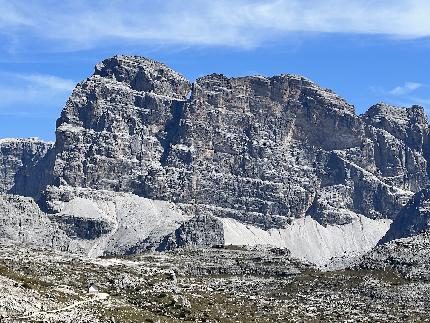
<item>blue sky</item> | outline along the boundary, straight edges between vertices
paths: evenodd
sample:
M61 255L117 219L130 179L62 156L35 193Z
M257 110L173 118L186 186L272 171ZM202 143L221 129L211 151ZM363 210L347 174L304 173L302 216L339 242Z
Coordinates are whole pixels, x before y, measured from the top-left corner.
M185 75L191 81L202 75L217 72L232 76L261 74L269 76L284 73L292 73L306 76L324 87L330 88L356 106L357 113L362 113L371 105L381 101L402 106L418 104L430 110L430 0L309 0L305 1L291 0L214 0L210 1L194 0L136 1L86 0L63 1L39 0L0 0L0 137L39 137L49 141L55 139L55 121L75 84L91 74L96 63L104 58L117 54L129 54L140 55L159 60Z

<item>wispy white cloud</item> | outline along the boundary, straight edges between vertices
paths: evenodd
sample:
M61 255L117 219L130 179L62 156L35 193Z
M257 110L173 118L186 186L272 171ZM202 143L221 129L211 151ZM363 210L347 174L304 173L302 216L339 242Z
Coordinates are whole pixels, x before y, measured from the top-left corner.
M71 80L51 75L39 74L21 74L5 72L0 72L0 114L19 115L23 114L27 115L45 113L49 113L49 110L52 106L61 107L75 86L75 82ZM36 109L32 108L39 107Z
M404 82L403 84L395 87L390 90L387 90L380 86L376 86L370 87L370 91L377 95L385 101L392 104L405 107L415 105L419 105L425 107L428 111L430 108L430 100L428 90L430 87L428 84L417 82Z
M430 98L426 98L412 97L411 100L416 104L424 106L430 107Z
M59 92L70 92L74 87L76 83L73 80L61 78L56 76L43 74L27 74L29 75L21 74L15 74L16 77L25 81L30 85L34 87L48 89L52 91Z
M0 17L0 28L8 28L16 26L29 25L29 20L18 12L17 8L11 3L7 1L3 0L0 0L0 6L1 10Z
M396 87L389 91L389 94L397 96L407 95L424 86L422 83L412 82L405 82L404 84L400 86L396 86Z
M281 37L293 32L382 34L402 38L430 37L430 25L428 17L430 10L430 2L426 0L313 0L306 1L294 0L226 0L210 1L196 0L136 1L101 0L87 1L82 0L66 1L22 1L0 0L0 29L9 32L13 26L16 36L20 32L37 37L45 41L52 41L57 46L68 46L74 49L91 48L106 42L125 41L147 43L155 42L164 44L175 43L197 45L219 45L249 47L257 46L270 39Z

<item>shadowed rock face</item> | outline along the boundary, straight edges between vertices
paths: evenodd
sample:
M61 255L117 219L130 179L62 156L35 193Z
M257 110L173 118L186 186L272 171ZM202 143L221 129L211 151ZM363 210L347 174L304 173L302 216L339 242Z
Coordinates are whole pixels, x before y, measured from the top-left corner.
M69 236L72 238L76 238L90 240L96 239L112 231L112 227L107 222L96 219L88 219L76 217L67 217L61 216L59 217L52 217L54 221L58 223L60 228Z
M428 182L429 153L429 128L427 118L423 108L418 106L412 106L411 108L401 109L395 107L382 104L377 104L369 109L363 116L364 121L371 126L366 127L367 133L374 145L374 161L379 173L385 178L385 180L393 185L403 187L413 191L417 191L424 187Z
M219 220L209 216L202 215L198 215L195 217L183 224L170 235L164 238L157 250L161 251L174 249L179 247L192 246L208 247L209 248L213 247L224 246L224 232L222 223Z
M416 193L400 211L397 217L384 237L380 242L381 244L395 239L411 237L427 231L430 229L430 188L428 187Z
M53 162L55 157L55 153L53 147L53 143L47 143L33 138L31 139L0 139L0 193L8 193L38 198L43 190L51 183Z
M163 249L186 245L216 245L224 243L225 219L233 219L240 224L250 225L247 232L278 232L298 219L312 217L309 227L319 232L323 230L315 224L332 227L323 232L338 232L333 227L350 224L357 236L357 241L367 241L360 221L365 217L372 219L394 219L413 194L427 186L430 156L428 122L422 107L399 108L378 103L361 116L356 115L353 107L330 90L321 88L306 78L287 74L271 77L254 76L231 78L218 74L208 75L191 84L182 76L161 63L137 56L115 56L97 64L93 75L77 85L57 121L55 146L33 142L20 144L5 151L1 142L2 174L2 191L38 198L45 211L57 214L51 217L70 237L97 241L91 252L129 252L149 247ZM138 214L140 219L148 220L148 214L167 221L149 233L133 214ZM138 225L131 241L121 242L123 232L130 233ZM91 212L79 207L79 200L90 205ZM152 213L140 212L140 206L149 207ZM153 206L151 201L164 200L162 206ZM371 237L380 240L381 229ZM352 248L360 253L360 242ZM173 210L169 203L174 203L180 210ZM117 208L121 204L129 213Z

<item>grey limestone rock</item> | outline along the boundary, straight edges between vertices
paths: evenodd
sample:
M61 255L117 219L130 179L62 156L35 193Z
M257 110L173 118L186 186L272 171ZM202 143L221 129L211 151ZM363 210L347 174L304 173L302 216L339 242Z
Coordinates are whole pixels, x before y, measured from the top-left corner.
M430 280L430 230L426 230L421 233L411 236L394 240L378 246L368 253L363 256L355 267L358 268L386 270L390 268L395 270L408 278L418 279L428 281Z
M367 125L367 134L373 143L374 159L377 172L383 177L386 182L416 192L428 184L429 136L429 130L428 121L424 109L418 106L413 106L410 108L400 108L383 104L378 104L373 106L362 116Z
M134 211L127 201L145 197L143 204L163 200L180 208L184 219L181 224L157 235L166 237L179 229L181 239L173 239L176 245L222 241L223 237L216 218L231 218L266 230L284 228L296 218L311 217L323 225L346 225L360 216L376 219L395 219L414 193L428 185L429 125L422 107L398 108L383 104L374 105L364 115L358 116L352 106L330 90L322 88L304 77L286 74L271 77L255 76L229 78L219 74L212 74L198 79L192 84L179 74L163 64L139 56L115 56L97 64L93 75L78 84L67 102L57 122L55 146L26 141L2 153L3 191L35 197L41 206L70 236L88 239L98 239L110 234L114 221L101 212L83 216L75 204L77 198L99 208L103 200L111 204L122 203ZM151 237L143 236L126 245L132 248L154 242ZM64 205L72 205L70 214L64 214ZM199 221L202 214L207 221Z
M86 188L60 187L49 186L45 192L41 204L51 220L57 224L70 238L84 246L86 251L90 256L113 255L134 253L141 251L157 249L162 239L170 234L192 218L182 211L180 207L168 201L152 200L129 193L90 189Z
M6 194L0 194L0 235L1 239L9 240L24 244L32 244L42 246L46 246L62 250L68 250L69 240L62 230L43 213L32 198Z
M72 186L135 192L140 178L146 175L153 163L161 159L168 142L173 120L184 102L190 87L189 83L183 77L160 63L137 57L118 56L104 61L96 66L94 75L79 84L74 90L57 122L56 156L55 160L54 175L56 184L67 184Z
M34 137L29 139L0 139L0 193L7 193L33 197L38 198L43 189L52 181L52 165L54 156L53 143L49 142L43 142Z
M285 74L272 77L259 76L230 78L217 74L202 77L191 86L183 77L161 64L145 58L118 56L106 60L96 66L94 75L77 86L58 121L54 175L56 184L131 192L152 199L160 199L191 206L195 210L212 213L219 217L231 217L265 228L285 226L292 218L310 215L323 224L344 224L349 222L348 211L374 218L395 218L398 211L413 193L427 184L428 124L422 108L400 109L381 104L374 106L364 116L357 116L353 107L331 91L320 87L303 77ZM336 206L341 198L342 207Z
M200 214L184 223L171 234L165 237L156 250L167 250L189 246L205 247L209 248L214 247L220 247L224 246L224 237L223 226L221 222L215 218L204 214Z
M379 243L384 243L392 240L414 236L422 233L430 229L430 187L426 187L426 188L416 193L400 211L398 215L383 238Z

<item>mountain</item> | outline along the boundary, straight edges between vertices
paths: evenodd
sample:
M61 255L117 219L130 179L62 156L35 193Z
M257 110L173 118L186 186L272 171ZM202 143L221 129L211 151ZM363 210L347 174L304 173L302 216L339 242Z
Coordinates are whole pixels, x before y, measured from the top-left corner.
M428 186L430 165L429 126L423 107L399 108L380 103L373 106L363 115L357 115L353 106L331 91L320 87L304 77L286 74L271 77L253 76L229 78L217 73L202 77L191 83L178 73L158 62L138 56L114 56L96 65L93 75L77 85L57 121L55 144L29 140L0 140L1 192L32 197L40 208L38 212L62 249L86 253L92 256L134 253L149 249L164 250L185 246L264 245L289 249L294 257L324 266L333 258L359 256L369 251L379 242L403 236L404 232L391 235L399 221L410 213L408 206L416 194ZM11 219L35 207L33 200L17 198L20 206L1 212L0 217ZM16 239L11 233L5 238Z
M380 242L381 244L392 240L403 238L412 237L427 231L430 227L430 188L428 187L416 193L400 211L384 237Z
M35 138L25 139L5 138L0 140L0 160L1 164L0 189L0 193L5 193L29 196L36 198L40 197L41 193L52 180L52 164L54 155L53 153L54 143L49 142L45 143Z

